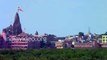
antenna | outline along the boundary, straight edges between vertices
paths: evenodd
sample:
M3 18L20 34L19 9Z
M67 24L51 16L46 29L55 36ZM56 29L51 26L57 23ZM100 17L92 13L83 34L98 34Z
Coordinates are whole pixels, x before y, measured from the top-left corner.
M90 28L89 26L88 28L88 33L90 34L91 33Z

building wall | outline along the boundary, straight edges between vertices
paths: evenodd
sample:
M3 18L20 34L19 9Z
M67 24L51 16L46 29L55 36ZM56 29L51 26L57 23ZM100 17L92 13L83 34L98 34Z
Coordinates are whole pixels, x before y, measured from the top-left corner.
M102 44L106 44L107 42L107 35L102 35Z
M4 43L6 42L4 40L3 37L0 36L0 49L5 47Z
M64 46L63 42L58 41L58 42L55 43L55 47L58 49L60 49L64 48Z
M40 41L36 40L34 41L28 41L28 48L31 49L39 49L40 47Z
M11 48L14 49L27 49L28 47L28 38L20 37L11 37Z

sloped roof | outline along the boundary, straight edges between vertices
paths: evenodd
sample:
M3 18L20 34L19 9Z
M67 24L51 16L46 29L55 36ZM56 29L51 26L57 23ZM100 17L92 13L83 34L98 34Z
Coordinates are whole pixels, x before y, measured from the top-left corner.
M29 34L24 32L23 32L17 36L23 36L24 37L29 36Z

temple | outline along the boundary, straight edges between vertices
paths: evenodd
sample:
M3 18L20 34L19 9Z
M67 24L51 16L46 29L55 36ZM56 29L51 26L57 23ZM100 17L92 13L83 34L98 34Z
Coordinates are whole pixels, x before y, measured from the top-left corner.
M8 35L17 35L22 33L21 23L20 22L20 18L18 12L16 12L15 19L13 25L11 25L8 27L4 29L3 28L3 32L4 32Z

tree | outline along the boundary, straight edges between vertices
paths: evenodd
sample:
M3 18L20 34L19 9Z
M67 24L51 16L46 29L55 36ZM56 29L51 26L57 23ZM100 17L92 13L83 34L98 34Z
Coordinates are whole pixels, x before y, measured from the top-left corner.
M43 39L41 42L40 40L40 47L43 48L45 47L45 43Z
M107 32L105 32L105 35L107 35Z
M47 41L54 41L56 36L51 34L50 33L47 37Z
M79 37L85 36L84 35L84 33L83 32L79 32Z
M38 31L36 31L35 35L39 35Z

